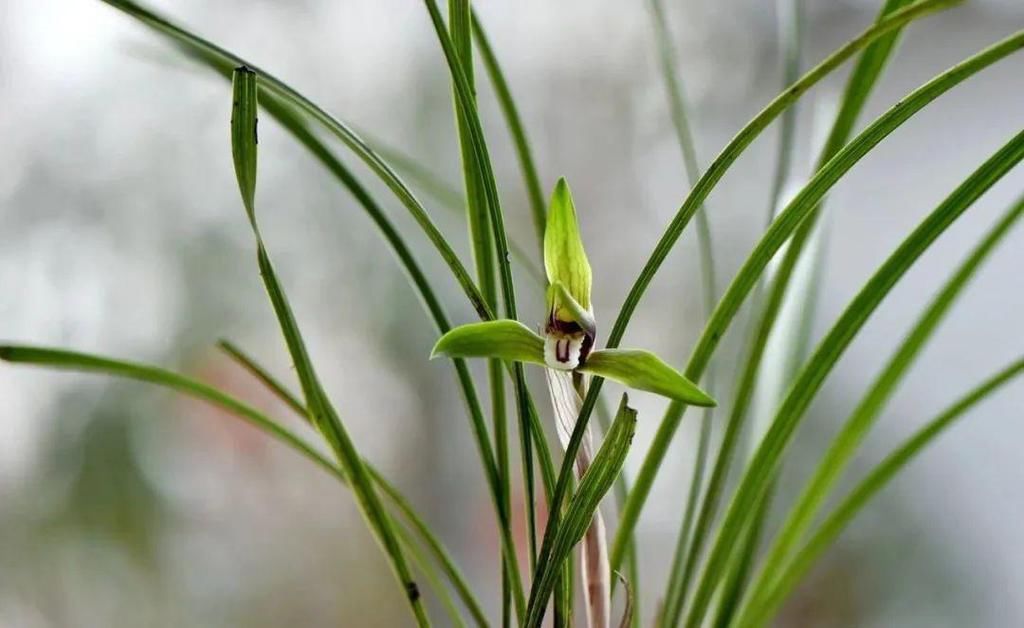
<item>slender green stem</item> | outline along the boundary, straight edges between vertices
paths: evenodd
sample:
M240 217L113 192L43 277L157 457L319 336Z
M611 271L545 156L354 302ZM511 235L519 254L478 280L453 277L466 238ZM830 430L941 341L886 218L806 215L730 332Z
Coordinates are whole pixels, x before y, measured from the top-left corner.
M832 512L822 523L812 537L788 563L777 576L771 589L758 605L748 607L733 625L739 628L750 628L763 625L825 549L830 546L848 524L864 507L875 496L903 469L935 439L968 411L1016 377L1024 373L1024 357L1009 365L956 402L921 429L894 451L867 476Z

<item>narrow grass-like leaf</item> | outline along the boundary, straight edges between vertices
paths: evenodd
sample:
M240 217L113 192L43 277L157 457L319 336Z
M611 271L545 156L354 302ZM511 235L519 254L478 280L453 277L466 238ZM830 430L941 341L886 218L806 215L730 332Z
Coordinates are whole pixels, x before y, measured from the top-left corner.
M410 280L439 333L443 333L451 329L448 316L436 295L428 279L397 231L365 188L344 165L307 127L292 109L271 94L263 92L260 105L282 125L321 162L324 167L342 183L365 210L391 247ZM452 363L460 389L467 407L470 422L492 498L495 502L504 544L510 545L511 535L507 525L502 525L501 520L508 517L508 512L497 507L497 475L493 451L490 446L481 408L468 368L462 359L453 359ZM549 469L551 465L550 457L540 459Z
M722 523L705 565L686 623L690 628L699 626L747 515L765 493L773 478L792 435L825 379L865 322L900 278L936 239L986 191L1024 157L1024 131L1013 138L973 173L912 232L876 272L852 301L819 345L798 376L778 410L769 429L741 481Z
M231 134L232 152L236 176L245 209L251 222L255 222L255 194L257 171L257 120L258 116L257 81L255 73L243 66L236 70L233 77L234 89L234 97L232 105Z
M247 66L261 76L261 89L270 92L318 123L344 143L354 153L381 179L407 209L441 256L480 317L486 319L494 318L494 313L487 305L470 275L443 235L433 222L423 205L390 166L361 139L347 124L336 118L282 81L257 66L226 50L180 27L133 0L99 0L120 10L168 38L208 63L215 63L219 72L230 71L232 67Z
M628 539L625 552L626 572L624 576L618 572L619 579L628 583L632 597L638 597L638 590L636 584L639 580L639 567L636 548L636 540L634 535ZM629 492L629 484L624 470L616 479L613 489L613 494L615 502L616 512L620 512L624 506ZM610 430L613 418L605 400L600 398L596 407L597 418L603 434L607 434ZM634 611L630 615L630 625L634 628L641 628L641 617L634 604Z
M302 439L254 408L207 384L162 368L91 354L56 348L18 345L0 345L0 359L9 363L32 365L55 369L108 375L157 385L209 403L241 418L294 449L319 466L347 481L345 474L337 465L323 456Z
M830 188L858 161L883 139L930 102L971 76L1024 47L1024 32L1018 32L958 64L907 96L869 126L823 167L779 215L748 257L718 304L714 314L702 333L688 363L685 373L691 380L699 380L733 318L771 259L788 238L817 205ZM654 479L682 417L683 404L672 404L660 425L638 475L617 535L628 534L634 527ZM612 565L615 569L621 559L621 542L617 538L612 550ZM920 6L915 4L892 15L884 23ZM585 400L580 423L593 406ZM596 378L591 391L599 388Z
M773 483L748 520L742 534L739 547L732 557L732 562L724 579L719 597L718 608L713 624L714 628L727 628L735 615L754 566L767 516L774 495L776 483Z
M988 256L1024 213L1024 198L1017 201L964 261L933 300L863 397L834 440L787 518L764 561L756 586L752 590L752 604L756 604L759 598L771 584L794 548L809 528L841 474L848 465L867 433L877 420L885 405L947 313Z
M908 439L865 477L820 525L816 532L776 576L773 585L758 605L749 607L734 625L740 628L759 626L763 624L792 590L823 551L830 546L852 519L902 470L934 440L967 412L1016 377L1024 373L1024 357L1002 370L960 399Z
M777 0L776 4L779 38L781 42L781 69L782 87L792 84L799 78L803 54L805 0ZM783 189L791 177L797 121L798 105L786 109L780 118L779 139L776 149L775 164L765 214L765 229L770 223L781 200ZM877 40L866 49L869 50L878 44ZM880 39L888 38L888 34Z
M413 564L430 587L435 593L448 618L448 624L456 628L465 628L465 624L453 599L441 580L433 564L427 559L425 554L415 543L411 532L400 522L396 522L394 527L399 539L408 552Z
M467 221L480 290L492 310L497 312L497 287L495 282L494 249L486 196L482 187L482 174L468 131L467 112L457 95L453 93L453 101L467 203L466 208ZM505 512L511 512L511 487L508 434L503 369L500 360L490 360L488 364L488 378L491 397L492 419L501 502ZM449 24L451 40L469 87L473 91L472 32L470 26L470 0L448 0ZM536 539L531 456L524 449L525 458L523 468L526 478L524 482L527 489L527 528L529 532L531 568L536 554ZM512 579L509 573L515 562L502 551L502 626L509 626L511 622Z
M474 10L472 17L474 40L493 88L513 142L526 188L538 244L542 253L546 218L542 188L525 130L507 82L481 22Z
M532 628L539 627L561 565L569 556L573 548L582 538L590 525L598 506L620 472L633 437L636 425L636 411L629 407L627 395L623 395L616 417L591 465L582 478L566 509L548 560L538 563L538 573L532 587L529 606L524 625Z
M514 281L509 257L507 236L491 160L470 81L460 62L455 46L449 36L435 0L423 0L448 66L458 103L462 110L468 144L472 147L475 161L474 175L485 199L497 254L497 262L506 318L517 319L517 311ZM529 415L529 392L522 363L513 363L513 380L520 422L522 462L527 495L529 500L528 509L532 515L533 495L532 422ZM515 597L517 616L521 619L526 607L521 595ZM532 517L529 525L532 530L534 523ZM516 573L511 576L517 580L520 574Z
M438 340L431 354L431 359L443 355L456 358L481 357L495 358L510 361L526 362L544 365L544 340L537 334L518 321L504 319L500 320L466 324L452 329Z
M676 52L661 0L651 0L650 4L656 44L658 48L660 64L669 102L671 117L682 156L689 186L695 186L701 175L695 144L689 121L682 83L675 65ZM703 482L714 410L709 407L703 411L697 450L692 467L691 478L681 523L680 538L688 538ZM702 302L706 318L711 318L717 293L717 287L712 238L708 216L709 208L703 204L696 213L696 226L701 268ZM714 394L716 375L713 367L707 371L704 380L706 388ZM667 592L672 591L674 583L678 580L678 569L671 569ZM685 541L681 541L672 565L681 561ZM794 114L795 107L791 107L784 112L784 121ZM662 618L667 617L668 606L662 608ZM782 86L796 80L794 76ZM665 601L671 600L666 593Z
M245 170L237 175L241 191L257 246L257 259L261 274L290 354L295 365L312 422L328 442L347 476L361 513L388 557L391 566L404 590L418 624L425 627L430 624L418 590L388 514L384 508L366 470L361 457L319 381L287 299L277 277L260 235L251 196L255 185L257 141L257 74L245 66L236 69L233 75L233 110L231 122L231 136L234 161Z
M708 493L687 554L687 560L679 584L668 605L672 622L677 622L687 592L711 524L717 514L725 482L740 434L747 422L747 416L756 388L769 341L788 295L793 292L789 284L805 252L805 248L817 231L817 219L821 211L820 206L815 208L797 229L772 279L767 300L760 314L745 355L742 360L743 371L737 384L732 411L709 485ZM859 115L892 52L902 29L897 29L874 41L860 56L846 84L840 107L821 152L816 169L823 167L847 142ZM876 21L882 21L889 15L907 4L906 0L886 0ZM773 195L780 193L782 179L776 178ZM794 12L794 30L799 29L799 9ZM804 305L805 316L812 316L814 308ZM769 508L767 504L758 508L757 513L766 513ZM748 523L752 528L760 528L760 522ZM796 345L805 344L798 339Z
M401 236L366 189L324 143L312 133L295 108L288 104L285 98L262 89L260 105L269 113L319 161L351 193L378 228L394 252L425 306L439 333L443 334L451 328L448 317L429 281ZM117 2L118 7L171 39L184 53L230 80L236 57L184 31L134 3ZM469 372L463 360L453 360L452 364L469 413L471 424L492 497L496 499L497 475L493 451L490 446L479 401ZM545 458L550 465L550 455ZM499 509L499 517L504 515Z
M296 112L309 112L312 103L293 108L291 103L303 98L279 81L277 93L261 89L261 104L276 119L320 161L353 195L378 227L395 252L418 292L440 333L446 332L450 327L447 316L428 281L399 234L366 190L341 162L306 126ZM102 0L115 6L172 40L188 55L223 76L230 78L233 68L241 59L182 29L135 3L118 0ZM497 476L493 451L490 446L479 403L468 369L462 360L453 360L453 366L469 412L474 434L492 496L496 500ZM486 318L494 316L482 301L469 296L479 315ZM311 117L337 135L343 132L344 128L332 127L330 121L325 122L325 112ZM545 451L540 460L546 477L553 475L549 451ZM507 533L507 526L499 524L503 545L511 546L511 535ZM410 193L403 201L407 207L416 200ZM534 435L535 443L544 444L542 432ZM262 88L267 88L268 76L262 75ZM498 510L499 518L507 518L508 513ZM403 185L397 178L393 185Z
M365 462L367 470L377 485L399 510L407 522L423 540L478 625L482 627L489 624L480 605L461 572L448 552L403 494L369 463ZM223 339L218 342L218 346L230 357L258 380L273 394L284 403L300 418L308 423L311 417L300 400L253 358L232 342ZM342 477L343 481L347 484L347 479Z
M789 88L780 94L738 133L721 152L690 192L645 265L626 298L605 345L610 348L617 347L642 296L691 218L730 167L751 142L783 111L797 100L800 96L857 52L879 37L929 13L953 4L956 0L923 0L872 26L856 38L833 53ZM663 421L635 485L630 501L622 515L611 557L613 570L620 565L625 545L621 539L631 534L654 477L678 424L678 419L670 422ZM718 321L712 318L705 330L707 346L692 358L686 374L691 381L699 380L718 341L730 322L735 311L729 311L733 306L738 307L747 292L741 288L732 297L741 296L736 304L721 299L717 312L725 302L726 307ZM567 451L569 461L576 453L604 381L598 377L593 380ZM571 478L571 465L563 462L552 501L551 513L557 513ZM549 518L541 551L542 558L559 523L556 515ZM755 282L764 266L750 273ZM683 404L673 404L677 411Z
M644 350L612 349L593 351L578 370L582 372L618 381L629 387L655 393L690 405L705 406L715 406L714 400L684 376L652 353Z
M335 463L326 458L304 440L276 421L245 403L207 384L162 368L101 356L60 349L13 345L0 345L0 360L16 364L24 364L83 373L102 374L156 385L211 404L243 420L290 447L334 476L345 485L349 485L345 472ZM367 462L367 468L376 483L395 505L426 544L441 566L480 626L487 625L480 606L448 552L403 495ZM266 371L234 345L222 340L219 345L232 357L258 378L304 420L309 422L309 416L300 401Z

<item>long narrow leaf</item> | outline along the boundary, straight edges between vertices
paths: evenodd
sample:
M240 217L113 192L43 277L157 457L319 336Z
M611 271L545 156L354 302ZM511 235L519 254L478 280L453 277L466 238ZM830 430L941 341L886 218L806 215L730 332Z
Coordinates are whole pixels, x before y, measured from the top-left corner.
M231 141L239 187L257 245L257 259L261 275L290 354L295 365L312 422L328 442L349 479L357 504L369 527L387 555L392 568L404 590L418 624L425 627L430 624L419 593L389 516L380 500L357 450L318 379L296 321L263 243L255 216L254 193L256 178L257 132L257 74L244 66L235 70L233 77L233 106L231 122Z
M430 217L427 210L387 162L371 149L351 127L305 97L285 83L252 63L188 31L133 0L99 0L120 10L202 58L218 63L221 71L243 65L252 69L261 76L261 88L270 92L316 121L339 139L363 161L387 186L407 209L446 263L462 289L481 318L493 318L494 314L487 304L459 258Z
M792 509L765 560L752 596L755 605L759 596L773 581L791 552L809 528L827 497L869 430L874 424L891 396L961 293L1002 239L1024 214L1024 197L1012 205L1002 219L998 221L960 266L933 300L868 390L824 455L797 503Z
M760 604L742 615L735 625L744 628L761 625L793 589L822 552L831 545L851 520L902 470L933 441L968 411L1016 377L1024 373L1024 357L1002 370L963 397L913 435L870 472L822 523L813 536L786 565L782 572L778 574L771 589Z
M872 26L859 36L833 53L789 88L780 94L738 133L722 151L691 191L659 242L626 298L606 344L610 348L617 347L639 302L656 273L693 215L728 169L751 142L783 111L815 84L853 55L879 37L915 19L951 4L953 0L923 0ZM624 545L622 538L631 534L656 472L678 424L678 420L662 423L654 444L634 487L633 496L624 511L612 550L612 567L616 570L621 563ZM715 346L734 314L727 309L717 321L713 318L705 329L710 332L705 339L707 346L696 362L693 357L685 374L692 381L698 381ZM602 378L594 378L583 405L577 425L566 452L569 460L576 454L603 383ZM563 463L552 500L551 513L557 513L571 478L571 464ZM542 557L557 528L557 517L551 517L548 523L541 549ZM729 304L724 298L718 303L738 307L739 303ZM762 267L751 272L755 281ZM682 409L682 404L673 404L674 409Z
M453 92L453 100L466 196L466 213L471 245L481 292L492 310L497 312L497 287L495 281L495 251L486 196L482 187L482 175L468 129L467 112L457 95ZM500 360L493 359L488 362L488 378L491 397L492 421L500 494L501 507L507 513L511 513L511 483L509 461L509 451L503 368ZM460 65L474 98L472 50L472 32L470 26L470 0L448 0L450 37ZM512 591L514 580L512 570L518 571L516 557L502 550L502 624L507 627L511 621L511 602L513 595L523 599L522 591ZM536 540L531 462L523 466L530 479L526 484L528 492L528 527L531 544L531 560L535 555ZM511 525L510 518L506 517L504 525Z
M528 139L516 105L495 53L475 10L472 15L472 23L475 42L495 93L515 148L527 193L538 245L542 250L546 216L543 192Z
M0 345L0 360L16 364L32 365L75 372L107 375L156 385L213 405L243 420L288 446L348 486L348 478L342 468L322 455L304 440L276 421L245 403L209 385L162 368L101 356L60 349L14 345ZM395 504L409 524L413 526L442 566L480 626L488 625L479 606L447 551L400 492L371 467L367 465L376 482ZM281 385L276 384L284 395L282 399L296 410L304 420L309 418L300 402ZM244 356L235 346L231 345L230 354ZM264 371L264 376L272 380Z
M462 65L455 47L446 29L435 0L423 0L446 60L459 104L462 110L468 141L473 150L475 165L474 173L486 203L497 254L497 262L504 305L504 314L511 319L517 319L517 310L514 283L510 261L507 236L491 160L475 101L472 86ZM529 500L528 509L532 515L533 486L532 425L529 414L529 392L522 364L516 362L513 366L513 381L520 421L520 438L527 495ZM522 619L524 610L522 600L516 597L517 615ZM531 517L530 528L534 525ZM514 579L520 576L515 572Z
M477 625L481 627L487 626L488 622L480 604L474 595L465 578L446 549L431 531L423 519L415 510L405 496L368 462L365 462L367 470L379 488L399 510L408 524L425 543L460 598L473 617ZM220 340L217 345L231 358L263 384L276 397L284 403L300 418L309 423L309 414L300 400L253 358L229 340ZM339 477L347 484L342 472L338 470Z
M1024 131L1007 143L970 176L909 235L863 287L821 342L798 376L776 414L771 426L744 475L722 523L704 569L686 624L691 628L699 626L743 522L744 517L762 496L773 478L787 444L825 379L862 326L892 288L929 246L986 191L1024 157Z
M661 69L668 97L671 117L682 156L689 188L696 184L701 174L682 85L675 64L676 53L666 18L662 0L650 0L651 12ZM696 213L696 224L701 273L702 304L706 320L712 315L717 294L716 275L712 239L707 206L703 204ZM707 464L708 447L714 410L709 406L703 413L697 450L692 468L690 485L685 503L680 535L688 538L703 481L705 468ZM705 387L711 394L715 394L716 373L712 367L706 374L704 380ZM784 119L791 117L795 108L791 107L784 114ZM672 573L668 587L670 592L676 573ZM668 617L668 607L664 607L662 618ZM783 86L795 80L796 75Z
M1024 43L1024 31L1014 34L958 64L914 91L877 119L816 173L808 183L780 214L748 257L720 301L712 318L706 326L691 355L685 374L692 380L698 380L740 307L773 256L800 224L817 206L826 193L849 169L875 146L918 111L953 87L999 60L1020 50ZM673 436L681 420L684 406L673 403L660 425L638 475L633 493L620 523L619 534L626 534L633 528ZM616 567L622 553L615 548L621 545L617 539L612 551L612 566ZM921 5L915 4L894 14L889 20ZM583 413L589 410L585 399Z

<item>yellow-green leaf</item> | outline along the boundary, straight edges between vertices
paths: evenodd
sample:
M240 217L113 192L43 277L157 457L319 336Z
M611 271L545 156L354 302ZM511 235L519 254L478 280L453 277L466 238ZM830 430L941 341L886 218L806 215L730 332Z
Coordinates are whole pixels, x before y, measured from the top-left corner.
M621 382L629 387L654 393L695 406L716 406L716 401L682 374L667 364L654 354L647 351L637 350L606 349L592 352L587 358L585 362L578 370Z
M495 358L504 360L544 364L544 341L540 336L515 320L503 319L462 325L449 331L438 340L431 354L431 359L443 355L454 358L482 357Z

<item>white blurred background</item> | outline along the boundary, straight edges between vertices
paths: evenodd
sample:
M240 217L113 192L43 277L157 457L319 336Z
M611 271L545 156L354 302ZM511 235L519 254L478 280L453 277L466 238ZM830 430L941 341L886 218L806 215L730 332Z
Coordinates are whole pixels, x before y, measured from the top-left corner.
M288 359L262 290L230 163L228 85L175 53L151 32L96 0L0 0L0 339L70 347L160 364L210 379L283 418L287 412L213 348L218 337L234 338L292 382ZM135 626L388 626L408 624L407 612L346 491L300 458L224 414L139 384L0 366L0 628ZM446 366L426 359L436 335L388 248L354 201L276 125L261 126L260 200L263 228L325 382L362 451L414 499L496 610L499 580L493 519L460 400ZM594 272L595 313L608 329L626 292L688 189L667 111L646 2L521 1L477 3L523 115L546 190L563 174L573 187ZM928 451L843 535L778 621L791 626L1024 626L1024 468L1020 456L1024 387L1017 385L981 407ZM457 185L460 172L446 69L422 4L409 0L159 1L152 6L279 76L340 117L419 158ZM922 111L859 163L833 190L815 335L824 333L866 279L919 220L1024 123L1024 58L1019 53L982 72ZM1024 348L1024 231L1017 229L985 265L890 405L855 466L861 472L913 429ZM755 0L688 0L666 2L703 165L780 89L775 3ZM798 439L779 502L784 507L826 443L936 288L1024 185L1020 168L1001 181L938 241L895 289L835 370ZM861 127L913 88L967 56L1024 26L1024 6L1017 0L976 0L911 26L865 113ZM702 325L696 245L692 230L683 237L635 316L626 344L653 348L674 364L683 364ZM777 127L772 127L738 161L708 201L722 283L731 278L759 234L773 168ZM645 617L654 613L677 532L697 433L692 412L676 440L639 526ZM529 251L535 250L526 199L498 109L481 73L480 97L511 233ZM871 23L878 1L808 1L805 69ZM342 155L383 202L434 278L456 323L474 318L453 280L399 204L347 152ZM812 160L812 135L843 89L844 68L801 100L795 172L804 177ZM662 401L637 394L641 428L627 467L635 472L661 415ZM464 226L434 203L435 218L468 261ZM520 271L523 319L542 317L540 293ZM719 362L728 382L737 351L727 345Z

